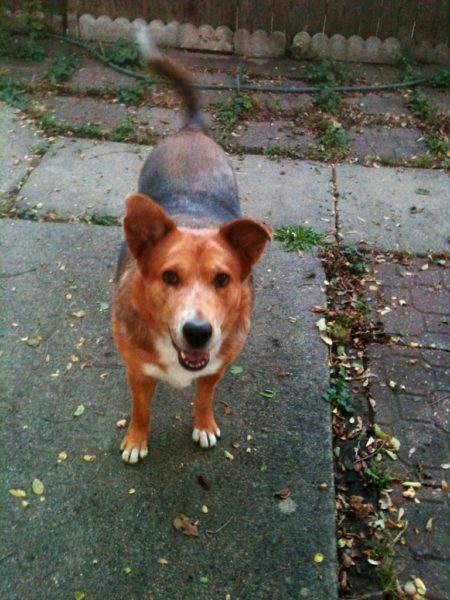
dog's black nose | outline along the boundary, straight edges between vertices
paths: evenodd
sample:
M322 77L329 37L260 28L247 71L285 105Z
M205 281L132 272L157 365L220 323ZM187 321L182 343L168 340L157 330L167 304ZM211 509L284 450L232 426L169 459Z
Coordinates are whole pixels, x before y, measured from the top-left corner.
M212 336L212 326L208 322L200 320L190 320L192 321L187 321L183 327L182 332L185 339L192 348L198 349L205 345Z

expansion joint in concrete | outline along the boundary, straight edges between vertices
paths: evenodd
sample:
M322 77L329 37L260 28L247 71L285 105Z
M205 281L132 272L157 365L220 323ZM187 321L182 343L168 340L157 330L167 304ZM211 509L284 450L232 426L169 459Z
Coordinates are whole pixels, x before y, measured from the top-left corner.
M331 176L331 190L333 201L334 225L335 236L336 244L339 248L341 245L341 239L342 237L340 233L339 207L339 194L337 184L336 169L333 165Z

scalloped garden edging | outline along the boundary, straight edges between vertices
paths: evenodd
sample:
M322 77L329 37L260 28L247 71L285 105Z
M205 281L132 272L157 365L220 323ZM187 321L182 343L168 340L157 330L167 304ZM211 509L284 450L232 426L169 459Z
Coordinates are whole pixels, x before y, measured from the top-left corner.
M285 55L288 48L286 34L280 31L270 33L260 30L251 33L245 29L240 29L233 33L227 26L221 26L216 29L208 25L195 26L189 23L181 24L175 21L166 24L159 20L154 20L148 23L141 19L131 21L125 18L112 19L107 16L95 17L85 13L78 20L77 32L83 39L111 42L119 38L132 39L134 26L139 23L147 27L159 45L194 50L201 50L231 53L253 57L279 57ZM290 50L296 58L330 58L349 61L375 63L395 63L402 52L403 44L395 38L391 37L384 40L371 35L366 41L356 34L348 38L338 34L329 37L322 33L317 33L312 36L303 30L295 36ZM429 42L425 41L409 48L415 57L427 62L448 63L450 54L447 44L443 43L434 46Z
M74 13L68 12L67 19L69 34L90 41L114 42L121 38L132 40L134 27L138 24L142 24L148 28L158 45L169 47L216 52L232 53L252 57L283 57L289 49L294 57L299 59L324 58L357 62L394 64L405 49L415 58L425 62L450 65L450 53L448 44L442 43L435 45L428 41L424 41L417 45L409 44L392 37L382 40L374 35L364 40L356 34L348 38L336 33L330 37L323 33L309 34L305 30L296 34L290 47L285 33L278 31L268 33L262 30L258 30L252 33L245 29L240 29L235 32L225 26L214 28L206 24L197 27L190 23L170 22L166 24L160 20L154 20L149 23L142 19L130 20L124 17L113 19L108 16L95 17L89 14L84 14L79 17ZM8 26L25 26L26 14L23 10L7 11L5 18ZM39 13L38 18L49 25L52 30L61 32L63 21L62 16Z

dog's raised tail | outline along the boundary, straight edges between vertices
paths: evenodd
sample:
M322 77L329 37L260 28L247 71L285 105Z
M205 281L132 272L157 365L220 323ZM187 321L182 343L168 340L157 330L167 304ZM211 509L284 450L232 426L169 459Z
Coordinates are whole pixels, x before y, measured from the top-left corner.
M192 78L188 71L183 68L161 53L155 43L147 29L143 25L135 29L135 38L139 47L142 57L147 62L154 73L167 79L181 97L184 107L186 115L186 125L199 128L206 132L207 128L206 123L202 115L199 97Z

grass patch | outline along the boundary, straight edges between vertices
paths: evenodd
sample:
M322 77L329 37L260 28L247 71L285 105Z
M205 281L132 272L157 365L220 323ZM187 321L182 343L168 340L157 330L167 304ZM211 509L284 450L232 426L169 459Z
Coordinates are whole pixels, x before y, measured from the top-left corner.
M274 239L281 242L284 248L289 251L297 251L310 250L315 247L324 245L325 234L305 225L298 225L294 226L282 226L276 229L274 235Z
M450 69L442 69L437 72L432 78L430 84L433 88L434 87L445 89L450 89Z
M48 67L45 71L45 76L51 83L55 84L70 80L71 76L80 68L80 61L78 57L71 55L60 55L53 58L53 59Z

